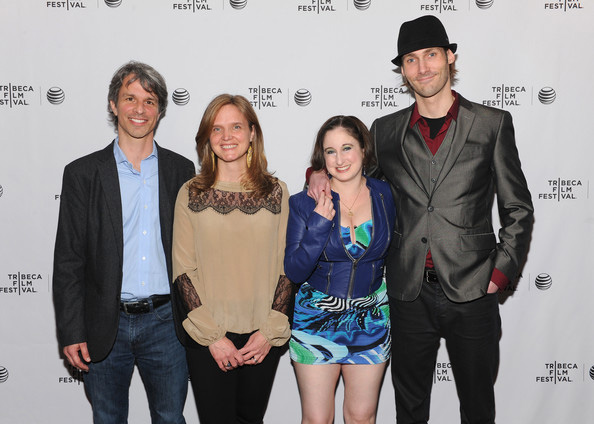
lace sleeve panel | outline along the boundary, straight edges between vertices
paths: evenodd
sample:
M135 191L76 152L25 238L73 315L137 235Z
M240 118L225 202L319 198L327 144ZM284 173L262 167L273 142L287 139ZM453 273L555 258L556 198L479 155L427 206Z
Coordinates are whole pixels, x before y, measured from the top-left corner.
M174 282L174 286L178 296L179 301L183 307L186 314L202 305L200 298L187 274L184 273L176 278Z
M276 289L272 306L272 309L281 313L291 318L294 299L294 292L293 283L284 275L280 275Z

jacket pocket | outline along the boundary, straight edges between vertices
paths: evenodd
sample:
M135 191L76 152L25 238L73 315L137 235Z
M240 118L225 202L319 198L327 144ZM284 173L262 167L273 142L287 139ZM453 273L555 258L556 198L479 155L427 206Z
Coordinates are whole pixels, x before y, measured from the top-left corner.
M496 238L494 232L489 233L475 234L464 234L460 235L461 247L462 251L489 250L496 248Z

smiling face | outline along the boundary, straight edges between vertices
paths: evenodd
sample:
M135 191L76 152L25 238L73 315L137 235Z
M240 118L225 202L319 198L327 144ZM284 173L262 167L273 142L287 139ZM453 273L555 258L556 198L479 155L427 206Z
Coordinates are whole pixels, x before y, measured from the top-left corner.
M117 117L119 140L124 141L140 140L152 142L154 131L159 119L159 106L157 97L152 93L146 91L142 86L138 79L131 83L129 81L134 78L134 75L129 75L123 82L118 94L117 104L110 100L110 106L113 112Z
M345 182L361 177L363 166L364 151L361 147L359 141L348 133L343 127L338 127L326 132L323 144L325 164L327 170L336 181Z
M250 126L248 121L238 108L232 104L227 104L221 108L215 117L209 138L210 144L212 150L219 160L229 163L243 163L247 169L246 159L244 157L254 136L254 128Z
M448 95L451 91L451 82L449 65L455 61L455 56L448 48L447 52L441 46L419 50L409 53L403 56L401 69L403 75L414 92L416 96L423 98L430 98L445 93Z

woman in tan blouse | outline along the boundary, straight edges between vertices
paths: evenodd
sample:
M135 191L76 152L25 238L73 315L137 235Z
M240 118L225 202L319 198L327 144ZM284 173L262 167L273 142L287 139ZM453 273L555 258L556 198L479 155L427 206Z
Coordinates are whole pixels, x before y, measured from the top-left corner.
M264 153L262 132L255 112L246 98L224 94L213 99L206 109L196 137L201 172L181 188L176 202L173 237L173 257L174 293L183 327L190 337L185 344L192 385L201 424L216 423L262 423L280 355L280 347L286 343L290 335L287 312L291 296L291 284L284 275L283 262L288 211L288 192L285 184L269 173Z

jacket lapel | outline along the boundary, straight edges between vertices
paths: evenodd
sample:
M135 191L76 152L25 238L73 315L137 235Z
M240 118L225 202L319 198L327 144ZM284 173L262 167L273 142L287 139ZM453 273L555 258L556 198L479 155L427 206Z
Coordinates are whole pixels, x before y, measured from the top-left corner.
M121 262L123 255L123 231L122 212L121 197L117 167L113 153L114 141L101 151L98 166L98 172L104 197L106 202L114 232L117 238L118 254Z
M437 190L455 164L466 143L476 115L470 110L472 106L467 100L460 96L460 103L458 115L458 118L454 126L449 129L454 131L453 138L449 152L446 158L434 190Z
M173 219L172 212L174 208L174 203L177 192L175 187L171 187L171 178L175 178L174 165L168 152L155 143L157 147L158 155L158 168L159 190L159 212L161 232L161 237L166 257L170 258L170 250L172 243L172 225Z
M407 153L407 149L418 149L423 147L415 144L415 136L406 137L410 130L409 126L410 120L414 106L414 103L404 114L400 115L395 124L395 140L397 140L397 149L396 154L403 166L403 167L415 184L428 196L429 195L422 178L419 174L417 168ZM416 129L412 129L412 131L417 131Z

